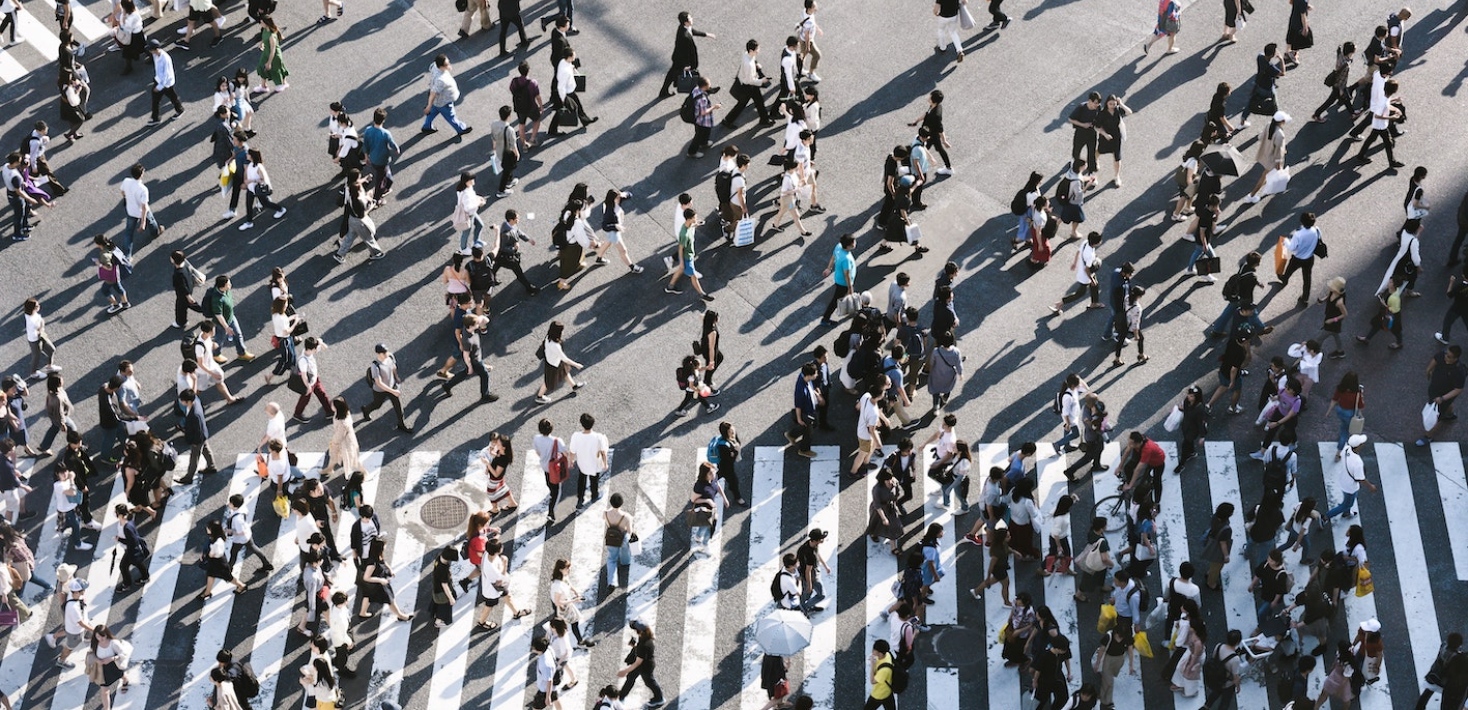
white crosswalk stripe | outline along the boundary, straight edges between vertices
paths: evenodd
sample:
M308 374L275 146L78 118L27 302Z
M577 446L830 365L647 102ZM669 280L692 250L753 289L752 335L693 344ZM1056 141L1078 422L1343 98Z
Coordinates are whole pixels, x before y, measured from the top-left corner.
M401 510L451 484L483 495L483 469L456 456L445 477L443 453L414 452L398 460L366 452L365 500L375 502L388 530L399 605L418 618L407 624L383 618L376 636L360 637L352 658L371 670L365 707L374 710L385 700L433 710L467 707L519 710L533 695L530 644L552 614L548 590L553 542L569 530L572 585L583 592L584 629L619 647L625 623L635 618L658 628L662 657L655 675L669 700L691 710L711 710L736 699L741 710L757 710L766 703L753 625L773 607L767 592L782 553L796 549L813 526L836 532L822 550L833 570L824 580L828 610L812 614L812 642L791 665L791 688L817 697L819 707L861 691L846 685L866 681L865 657L872 641L889 635L880 613L890 604L899 561L883 546L858 539L849 519L865 519L874 477L845 486L840 448L817 448L813 461L789 456L783 447L755 447L740 472L750 476L748 519L720 525L707 555L687 556L682 544L684 488L703 452L644 449L622 475L603 481L605 495L560 527L547 526L548 492L535 453L526 451L513 481L521 508L503 534L511 555L510 591L518 608L535 609L528 619L512 620L503 604L492 644L492 678L473 677L480 632L472 630L476 593L463 594L450 626L438 630L423 612L427 569L436 551L413 534L393 530ZM79 576L92 582L86 594L94 621L110 620L134 646L133 690L115 698L118 708L203 708L213 656L244 622L251 632L244 650L263 683L256 707L293 707L302 694L294 681L306 639L290 634L300 596L293 519L261 513L254 533L277 567L263 592L236 596L216 581L215 597L200 607L189 537L220 513L198 507L201 484L179 487L156 524L143 526L154 548L149 581L125 614L107 615L117 574L109 565L117 527L109 511L98 547ZM1396 562L1373 567L1377 593L1360 598L1348 593L1341 626L1350 632L1381 609L1412 621L1387 635L1388 655L1396 659L1360 698L1366 710L1393 707L1391 688L1410 698L1436 651L1439 622L1427 562L1448 553L1457 567L1468 554L1458 540L1430 551L1420 508L1467 488L1460 444L1438 442L1426 453L1391 443L1375 443L1367 458L1367 477L1381 482L1380 499L1360 518L1334 520L1328 527L1338 550L1351 523L1365 527L1369 549ZM921 653L904 706L925 700L933 708L959 709L948 700L975 683L986 688L989 708L1015 708L1027 683L1005 665L996 635L1009 616L994 587L974 603L963 586L981 577L989 556L983 548L957 544L980 511L961 517L940 511L936 484L920 478L924 515L904 542L912 550L926 523L944 522L942 558L949 575L933 591L955 595L951 617L941 601L930 609L929 624L954 624L986 635L980 664L951 669ZM1194 552L1207 519L1192 493L1206 475L1211 507L1233 502L1236 549L1224 572L1222 603L1230 627L1248 633L1255 625L1247 557L1240 490L1258 490L1257 469L1231 442L1208 442L1202 466L1175 475L1176 447L1167 442L1158 560L1148 576L1151 595L1162 596L1164 581ZM55 654L38 640L61 622L57 605L48 599L34 607L35 617L3 637L0 680L17 708L82 708L96 692L78 668L50 676ZM625 609L601 598L604 570L603 513L612 489L624 494L644 549L631 563ZM1012 568L1013 593L1026 588L1053 611L1064 635L1080 640L1071 691L1087 678L1095 633L1080 626L1075 577L1060 574L1032 583ZM1139 662L1145 681L1122 670L1113 690L1116 707L1184 707L1198 701L1155 690L1154 677L1167 657L1165 631L1151 642L1158 658ZM578 652L569 661L579 685L560 696L565 710L587 710L600 686L613 682L606 662L626 652L624 645L602 656ZM1326 505L1340 501L1332 442L1301 448L1300 483L1322 478ZM1062 475L1067 462L1042 445L1035 473L1040 507L1047 517L1070 488ZM251 474L253 454L239 455L227 490L245 494L249 511L269 510L270 485ZM41 578L50 579L65 542L46 521L36 547ZM1249 668L1239 707L1271 707L1262 662ZM989 467L1006 462L1006 444L976 444L972 502ZM744 584L725 578L726 545L744 538L750 546ZM161 667L159 656L179 643L178 632L194 647L187 669ZM1117 477L1105 472L1092 477L1096 499L1116 492ZM850 544L865 552L866 565L836 564ZM344 513L334 530L344 550L354 514ZM319 470L324 455L300 451L302 471ZM626 705L635 709L652 696L639 682ZM1090 510L1077 509L1073 539L1082 539ZM808 496L788 500L787 485L808 480ZM346 565L334 589L351 592L353 566ZM1298 592L1308 572L1287 554ZM1115 470L1120 446L1108 444L1101 460ZM1048 545L1048 521L1036 526L1037 547ZM1302 495L1298 485L1287 494L1286 513ZM1119 531L1111 536L1113 556L1126 544ZM1450 501L1444 505L1450 531L1457 524ZM123 500L119 482L107 507ZM1219 595L1205 591L1205 603L1218 604ZM416 666L412 649L428 649ZM406 683L422 668L422 685ZM925 451L919 477L932 456ZM1012 566L1033 573L1033 563Z
M17 11L17 45L0 50L0 86L20 80L32 72L43 69L47 64L57 60L60 42L54 16L57 0L41 0ZM75 40L88 43L107 37L110 33L105 23L90 11L78 3L71 1L72 27ZM9 42L8 32L0 37L0 43ZM104 51L99 46L92 51L99 52Z

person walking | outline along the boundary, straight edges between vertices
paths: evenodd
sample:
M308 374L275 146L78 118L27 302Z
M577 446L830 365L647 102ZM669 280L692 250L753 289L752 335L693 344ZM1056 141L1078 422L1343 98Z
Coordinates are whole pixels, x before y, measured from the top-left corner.
M26 339L30 349L31 356L29 368L32 372L30 379L37 380L45 378L49 375L59 372L62 368L54 364L55 347L45 328L45 320L41 313L39 301L34 298L27 298L22 306L22 310Z
M1283 129L1283 124L1292 120L1291 116L1283 111L1275 111L1270 124L1261 137L1255 161L1264 169L1254 188L1242 201L1246 204L1258 203L1262 199L1261 192L1265 187L1270 173L1279 170L1285 170L1285 143L1287 137Z
M1068 116L1068 121L1073 128L1071 164L1075 164L1080 158L1083 151L1086 155L1085 172L1075 171L1083 175L1092 176L1098 171L1097 158L1098 136L1096 122L1102 107L1102 94L1092 90L1088 95L1087 100L1076 106Z
M141 182L146 169L140 162L130 168L129 177L124 179L119 189L124 197L126 217L121 246L126 257L132 258L136 235L141 225L149 235L150 241L160 239L165 229L158 222L151 207L149 188Z
M676 287L680 276L688 276L696 292L704 302L711 302L715 300L713 296L705 292L700 283L701 274L696 270L696 256L694 242L695 231L699 223L697 212L690 207L683 210L683 223L677 232L677 258L682 268L674 271L664 291L670 294L682 294L681 290Z
M574 126L578 123L588 127L600 118L588 116L578 94L579 86L585 83L576 79L583 74L579 71L579 62L576 51L568 46L556 67L551 104L556 113L546 135L558 136L563 125Z
M1343 497L1341 502L1324 513L1325 522L1342 515L1347 518L1354 518L1356 514L1353 510L1359 490L1364 485L1374 493L1378 488L1366 478L1363 460L1359 454L1359 449L1368 441L1365 434L1357 434L1349 437L1346 447L1340 451L1340 465L1337 477L1337 486Z
M531 297L538 294L540 289L528 280L521 265L522 257L519 242L526 242L532 246L538 245L536 241L518 227L520 219L518 210L510 209L505 212L504 221L500 226L496 236L498 240L497 248L492 253L493 260L491 270L491 277L496 276L500 268L508 268Z
M232 569L233 565L229 558L227 536L221 522L212 519L206 525L206 533L209 541L205 558L206 578L202 592L198 595L198 599L207 600L212 597L212 590L216 579L233 584L236 595L243 593L247 588L245 584L236 579Z
M738 119L745 107L752 103L758 114L760 127L766 127L776 124L765 105L763 90L771 84L772 80L765 75L757 60L759 45L758 41L751 39L745 43L745 53L731 89L731 95L738 100L735 105L720 123L725 129L734 130Z
M176 482L185 485L192 483L196 470L205 475L217 473L213 452L209 445L210 434L204 414L202 404L197 401L195 390L187 389L178 394L179 407L185 412L183 422L184 441L190 446L190 458L187 473ZM197 467L202 456L206 466L201 470Z
M1446 345L1450 342L1452 326L1458 321L1462 321L1468 327L1468 266L1464 266L1463 270L1449 279L1446 291L1450 303L1445 311L1442 323L1438 332L1434 333L1434 338L1440 343Z
M577 510L585 506L587 489L589 484L592 503L600 498L599 485L601 478L609 473L609 442L605 435L594 431L595 417L589 413L581 413L579 420L582 430L571 435L567 444L568 464L574 464L580 475L577 482Z
M331 403L322 383L316 357L319 351L325 349L326 345L314 336L309 336L304 340L301 353L297 357L292 379L299 379L299 384L290 388L300 395L293 413L293 419L299 422L305 423L312 421L305 416L305 408L313 395L317 398L325 412L332 412Z
M815 454L811 447L814 427L816 423L818 404L822 399L818 392L814 383L818 373L816 363L805 363L796 377L794 396L794 428L785 432L785 436L791 447L795 448L797 454L809 458L814 458Z
M831 319L840 301L855 294L856 261L853 253L855 248L855 236L851 234L843 234L838 240L838 244L833 250L823 275L832 277L834 286L831 297L822 315L821 326L834 327L837 323Z
M380 202L392 191L393 181L391 165L401 154L401 148L395 141L390 130L384 128L387 115L386 109L379 107L373 111L372 124L361 132L360 140L367 159L366 166L372 174L372 198Z
M612 493L609 498L609 508L603 512L604 522L606 526L604 535L605 551L605 584L608 591L613 591L619 587L618 567L630 564L631 558L630 544L635 534L632 529L632 518L620 509L624 504L624 499L621 493Z
M662 689L654 677L654 672L656 667L654 633L651 627L634 619L630 624L637 634L637 638L630 644L633 649L629 652L627 665L616 672L616 677L625 679L617 695L618 702L625 701L636 681L640 678L653 695L644 708L658 708L664 705L665 701Z
M583 365L569 358L563 349L564 325L557 321L552 321L547 330L547 334L541 345L541 358L543 362L543 374L542 383L536 394L536 403L546 404L551 401L549 394L553 393L565 382L570 382L573 390L579 390L587 384L584 379L579 382L570 375L571 368L583 369Z
M689 158L702 158L709 146L711 133L714 122L714 112L722 108L722 104L713 103L710 96L713 91L707 78L699 76L695 80L695 85L690 96L693 105L694 123L694 135L686 153Z
M414 429L405 422L402 404L402 383L397 370L397 364L394 356L384 343L379 343L374 346L375 357L369 368L372 380L373 399L371 403L361 408L361 418L364 423L371 421L372 413L385 403L390 402L398 423L397 427L400 431L411 433Z
M823 55L816 43L816 38L824 35L824 30L817 24L816 15L818 8L817 0L804 0L803 6L804 10L801 22L797 26L795 31L798 39L799 60L804 70L806 79L812 83L818 83L822 81L816 70Z
M353 473L366 471L361 461L360 449L349 406L344 397L338 396L331 401L332 417L332 434L328 449L327 462L320 475L323 481L333 475L340 466L344 477L350 478Z
M498 0L497 6L500 16L500 57L509 56L506 47L506 40L511 24L517 28L519 40L517 47L530 44L526 33L524 20L522 15L521 0Z
M1364 335L1356 335L1357 343L1366 344L1380 331L1390 331L1395 338L1394 342L1388 344L1388 348L1394 350L1401 349L1403 344L1402 304L1404 292L1408 289L1406 284L1399 281L1397 274L1389 274L1382 288L1375 294L1378 304L1378 314L1371 319L1371 329Z
M453 73L452 65L446 54L441 53L435 56L434 62L429 71L430 86L426 105L423 112L425 118L420 130L421 133L436 133L438 129L432 127L434 119L441 115L455 131L457 137L470 133L473 129L459 121L454 109L454 103L460 98L460 91Z
M1356 46L1353 42L1345 41L1337 49L1334 68L1327 76L1326 84L1330 89L1330 94L1320 106L1312 112L1310 120L1315 123L1324 123L1328 120L1324 113L1338 104L1349 111L1351 103L1350 67L1354 62Z
M607 190L603 204L603 212L602 229L606 237L597 253L597 264L606 264L605 253L614 247L619 257L632 274L639 274L644 271L643 267L634 263L630 258L623 233L626 229L625 214L621 204L625 200L631 198L631 193L615 189Z
M678 14L678 27L675 34L675 41L671 59L671 65L666 75L658 96L659 100L670 97L675 94L670 90L681 76L688 74L698 76L699 61L697 45L694 38L702 37L713 39L717 36L694 28L691 14L687 11L683 11ZM711 94L717 92L717 88L707 91Z
M172 104L175 112L170 120L178 118L184 113L184 107L175 90L176 78L172 59L158 40L148 40L147 49L153 60L154 72L154 80L152 88L151 117L147 125L151 127L161 124L159 111L162 98L167 97Z
M1427 397L1437 414L1437 423L1426 431L1414 444L1419 447L1426 446L1447 425L1458 418L1452 407L1456 399L1462 392L1468 379L1468 366L1462 362L1462 348L1457 345L1452 345L1434 355L1425 370L1428 380Z
M963 44L959 35L960 25L960 12L966 10L967 0L936 0L933 6L933 15L937 18L936 31L936 43L934 47L934 54L944 54L951 42L956 52L956 61L962 64L964 57Z
M276 24L272 15L266 14L260 18L260 39L261 53L256 72L260 79L259 83L250 93L282 92L289 88L289 84L286 80L290 73L283 60L283 32ZM267 82L273 84L273 88L267 86Z
M510 120L513 111L511 106L505 105L499 108L498 113L499 119L491 123L492 147L491 145L492 166L498 165L499 181L496 196L502 198L509 197L518 181L515 177L515 169L518 165L521 155L516 133L513 129Z
M258 213L254 203L258 200L263 208L273 210L273 217L278 220L286 214L287 209L273 201L274 188L270 177L265 168L261 151L250 148L247 152L247 160L243 180L246 194L245 209L245 221L238 227L239 231L246 231L254 227L253 219Z
M1182 9L1181 5L1175 0L1159 0L1157 15L1157 22L1150 37L1143 44L1144 54L1148 54L1152 45L1166 35L1168 42L1168 47L1164 54L1170 55L1176 53L1178 49L1175 42L1176 36L1181 29L1180 16Z
M1380 138L1387 156L1390 169L1404 168L1405 163L1396 160L1394 154L1395 137L1391 131L1393 123L1401 121L1403 117L1402 110L1393 105L1392 99L1397 94L1399 86L1395 79L1383 79L1383 75L1379 70L1373 74L1370 98L1370 135L1366 137L1357 155L1357 160L1360 165L1370 164L1372 160L1368 155L1372 145Z
M242 494L232 494L228 500L228 506L224 513L226 538L230 545L229 560L231 567L238 561L242 550L260 559L261 565L256 574L266 574L274 570L274 566L261 548L253 541L252 528L249 511L245 509L245 500Z
M385 541L379 537L372 540L366 557L359 561L359 568L361 575L359 584L361 601L358 614L358 618L370 618L368 612L370 603L386 604L400 621L412 620L412 615L403 613L396 603L395 594L391 585L394 572L384 560Z
M347 195L344 204L344 218L339 247L333 252L332 257L338 264L345 264L345 258L357 240L361 240L369 249L368 261L374 261L385 257L385 252L375 238L376 224L368 214L379 205L364 188L366 181L357 168L347 170Z
M1342 451L1346 449L1352 421L1359 417L1364 423L1364 388L1360 384L1358 374L1353 371L1347 371L1336 386L1326 413L1327 419L1333 412L1339 421L1335 460L1340 461Z

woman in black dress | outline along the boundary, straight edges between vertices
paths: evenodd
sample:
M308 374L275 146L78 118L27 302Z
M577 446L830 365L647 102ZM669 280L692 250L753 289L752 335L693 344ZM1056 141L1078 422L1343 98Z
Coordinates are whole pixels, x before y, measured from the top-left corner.
M413 615L403 613L396 603L391 581L394 573L384 560L384 540L379 537L371 542L367 556L361 561L362 576L360 582L360 590L361 602L359 610L359 618L370 618L369 605L373 603L388 605L399 621L409 621Z
M912 225L909 214L912 204L912 189L916 179L910 175L903 175L897 180L892 217L887 220L883 242L875 252L879 255L893 250L892 243L910 243L918 257L930 250L916 240L909 242L907 228Z
M721 340L718 324L719 315L716 311L710 310L705 312L703 320L701 339L695 344L694 352L704 359L705 363L703 379L703 383L711 389L710 396L717 396L719 390L714 387L712 382L714 371L720 366L724 359L721 347Z
M1299 64L1299 51L1313 47L1313 34L1309 21L1309 12L1311 8L1309 0L1291 0L1291 15L1289 20L1286 40L1287 50L1286 54L1289 61L1293 64Z
M234 585L236 594L244 592L247 586L236 579L233 574L228 553L229 547L221 520L210 520L206 526L206 532L209 539L209 544L205 559L206 579L203 591L200 595L200 599L206 600L212 596L212 588L216 579L221 579Z

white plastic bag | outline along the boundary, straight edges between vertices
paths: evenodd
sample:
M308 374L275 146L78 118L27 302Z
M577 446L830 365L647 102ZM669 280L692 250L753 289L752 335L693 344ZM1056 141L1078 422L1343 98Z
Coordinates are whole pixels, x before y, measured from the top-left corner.
M1439 412L1437 404L1433 402L1428 402L1424 407L1422 411L1422 424L1424 431L1430 431L1435 428L1438 423L1439 417Z
M1180 408L1175 405L1169 413L1164 422L1164 429L1169 432L1176 432L1179 428L1182 422L1183 414Z
M1261 196L1283 193L1286 189L1291 175L1288 167L1271 170L1266 174L1264 187L1260 193Z

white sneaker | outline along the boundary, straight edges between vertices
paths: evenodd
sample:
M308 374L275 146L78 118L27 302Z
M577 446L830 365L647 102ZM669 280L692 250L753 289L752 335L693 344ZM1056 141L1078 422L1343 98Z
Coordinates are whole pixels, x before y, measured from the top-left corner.
M233 210L227 210L221 215L221 219L227 220L235 217L237 213Z
M76 545L75 549L79 551L88 551L94 549L94 545L87 543L83 542Z
M937 175L944 176L949 176L953 175L953 170L950 168L941 168L935 171Z
M243 223L238 227L238 231L245 231L249 230L253 228L253 222L248 221Z
M102 525L94 520L90 522L83 525L83 527L96 531L102 530Z
M58 373L62 371L62 366L52 364L54 365L49 365L43 368L42 372L47 374L54 373Z
M46 378L47 374L46 372L39 370L30 375L28 379L34 380L38 380ZM1441 338L1439 335L1439 341Z
M276 220L282 217L288 212L286 208L282 207L274 213L273 212L273 216Z
M1184 275L1188 276L1192 276L1196 273L1194 267L1189 267L1185 269Z
M820 76L813 72L807 74L808 80L814 83L820 83L822 80Z
M187 27L182 27L177 30L177 34L180 35L186 35L188 31Z
M1201 278L1207 283L1217 283L1217 278L1212 275L1208 275Z
M1450 342L1440 333L1434 333L1434 338L1440 343L1446 345Z
M500 191L496 193L497 197L504 198L508 197L512 194L513 190L503 190L505 191Z

